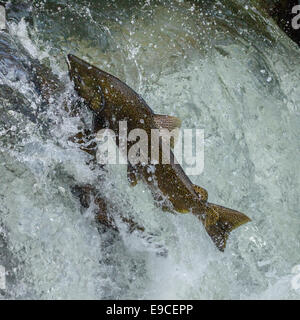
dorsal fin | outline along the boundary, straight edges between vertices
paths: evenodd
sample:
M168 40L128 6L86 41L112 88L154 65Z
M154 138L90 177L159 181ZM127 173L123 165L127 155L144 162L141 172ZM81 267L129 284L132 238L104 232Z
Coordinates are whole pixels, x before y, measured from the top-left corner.
M170 131L174 130L172 129L180 128L181 126L181 120L178 118L173 116L156 114L155 113L154 118L155 122L158 127L167 129Z
M208 198L208 194L206 190L196 185L193 185L195 192L201 197L201 201L202 201L206 202Z

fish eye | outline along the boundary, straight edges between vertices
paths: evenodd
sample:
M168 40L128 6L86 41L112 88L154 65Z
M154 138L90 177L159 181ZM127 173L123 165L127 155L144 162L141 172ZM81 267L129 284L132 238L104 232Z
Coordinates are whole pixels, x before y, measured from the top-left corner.
M82 83L82 80L80 76L78 75L76 75L76 80L81 83Z
M79 84L84 85L85 85L84 81L83 80L78 73L76 76L76 80L77 80Z

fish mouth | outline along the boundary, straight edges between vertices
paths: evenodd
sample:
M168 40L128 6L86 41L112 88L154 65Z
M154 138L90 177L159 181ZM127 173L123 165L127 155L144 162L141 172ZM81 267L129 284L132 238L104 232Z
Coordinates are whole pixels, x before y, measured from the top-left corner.
M89 69L89 65L83 60L79 58L74 55L70 54L68 54L66 58L67 66L68 64L69 75L72 81L73 80L79 80L79 82L81 82L80 78L82 78L80 76L84 77Z
M74 55L70 54L68 54L67 57L67 63L69 67L70 68L71 68L77 65L78 66L87 66L87 68L89 64L83 60Z
M66 61L68 68L69 72L71 69L71 61L73 56L70 54L68 54L65 60L66 60Z
M73 79L73 74L74 66L73 68L74 64L73 62L74 60L74 56L70 54L68 54L65 60L66 60L67 66L68 66L69 76L72 81Z
M71 73L71 72L74 68L74 66L78 65L80 62L79 58L78 58L75 56L71 54L68 54L66 60L68 67L69 72Z
M67 66L68 66L69 76L72 81L74 81L75 86L76 85L79 85L81 81L80 73L83 66L83 61L77 57L71 54L68 54L66 58Z
M81 61L79 58L71 54L68 54L67 57L67 62L69 66L71 63L80 63Z
M79 71L76 69L78 66L78 70L80 66L84 66L86 63L84 61L77 57L71 54L68 54L66 60L68 66L69 72L74 71L74 69L77 73Z
M66 62L68 67L69 75L70 80L74 83L74 87L79 94L82 93L83 93L82 88L82 80L80 76L80 68L82 63L80 63L80 59L75 56L71 54L68 54L66 58Z

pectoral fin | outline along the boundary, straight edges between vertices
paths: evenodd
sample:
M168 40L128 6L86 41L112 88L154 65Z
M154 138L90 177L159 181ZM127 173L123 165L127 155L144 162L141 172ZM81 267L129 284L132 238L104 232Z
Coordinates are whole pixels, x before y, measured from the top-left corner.
M206 202L208 198L208 194L206 190L196 185L192 186L194 187L194 191L196 192L198 196L200 196L201 201L202 201Z
M68 138L68 140L78 145L80 145L79 146L81 150L86 152L93 156L95 159L96 154L96 150L97 146L96 142L94 140L95 136L88 130L82 130L75 135Z

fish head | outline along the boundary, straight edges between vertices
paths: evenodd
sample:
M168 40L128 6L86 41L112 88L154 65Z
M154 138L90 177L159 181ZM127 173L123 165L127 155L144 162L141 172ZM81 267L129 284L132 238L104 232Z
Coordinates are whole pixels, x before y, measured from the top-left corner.
M73 55L69 54L67 57L67 62L69 70L69 74L71 79L74 83L75 89L79 95L79 96L83 98L87 104L94 112L99 113L103 109L104 105L104 98L100 83L98 72L98 69L77 57Z

